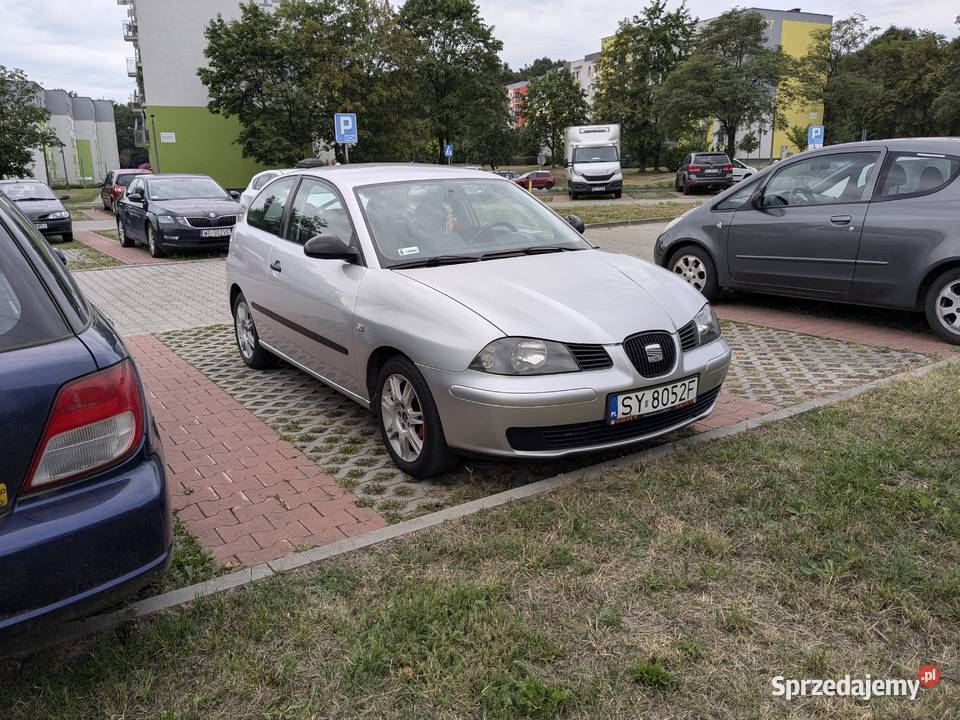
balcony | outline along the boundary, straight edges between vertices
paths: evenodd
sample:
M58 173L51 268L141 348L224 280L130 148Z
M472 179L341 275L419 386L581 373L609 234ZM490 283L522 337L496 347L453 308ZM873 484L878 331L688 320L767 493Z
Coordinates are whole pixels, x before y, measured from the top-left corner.
M128 76L133 78L137 77L138 73L138 63L137 58L133 57L127 57L126 60L127 68L127 72Z
M138 38L137 25L135 21L131 20L123 23L123 36L125 41L132 42L136 42Z
M143 108L144 104L144 100L143 95L138 89L130 95L129 100L130 105L135 108Z

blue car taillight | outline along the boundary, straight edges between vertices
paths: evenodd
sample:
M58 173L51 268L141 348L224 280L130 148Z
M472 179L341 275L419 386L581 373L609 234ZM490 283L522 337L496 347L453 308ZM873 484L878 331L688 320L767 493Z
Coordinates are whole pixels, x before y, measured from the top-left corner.
M40 491L119 462L139 446L144 430L144 413L139 384L132 361L127 359L105 370L68 382L59 390L24 488L23 493Z

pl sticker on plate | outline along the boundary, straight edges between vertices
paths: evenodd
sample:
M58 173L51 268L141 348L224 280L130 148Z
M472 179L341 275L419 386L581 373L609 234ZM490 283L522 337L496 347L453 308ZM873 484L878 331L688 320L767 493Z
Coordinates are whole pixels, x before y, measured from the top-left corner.
M399 248L397 253L401 256L405 256L417 254L420 252L418 246L411 246L409 247Z
M0 507L5 507L8 503L8 499L7 488L5 484L0 483Z

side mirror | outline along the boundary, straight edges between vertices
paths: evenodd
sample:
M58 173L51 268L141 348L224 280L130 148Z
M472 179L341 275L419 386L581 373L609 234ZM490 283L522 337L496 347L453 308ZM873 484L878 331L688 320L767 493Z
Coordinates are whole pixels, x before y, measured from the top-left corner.
M66 254L61 250L57 248L52 248L52 250L64 267L66 267L68 262Z
M61 200L61 201L70 199L70 195L68 194L63 194L65 195L60 195L58 199Z
M137 192L132 193L128 193L126 196L127 199L132 202L143 202L143 195Z
M229 193L232 198L236 200L240 197L241 193L235 190L230 190Z
M571 166L572 164L571 162L565 159L563 162L563 167L566 168Z
M576 215L571 214L565 218L566 222L572 226L576 230L582 235L585 231L585 225L581 219Z
M352 263L357 261L359 254L357 250L343 242L339 237L327 235L317 235L308 240L304 246L304 254L309 257L317 259L340 260Z

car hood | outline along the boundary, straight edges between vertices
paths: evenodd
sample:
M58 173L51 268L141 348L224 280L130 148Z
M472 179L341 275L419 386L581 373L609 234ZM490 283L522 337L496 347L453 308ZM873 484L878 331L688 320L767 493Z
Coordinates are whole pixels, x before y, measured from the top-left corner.
M61 201L55 199L53 200L17 201L17 206L29 219L35 220L44 215L55 212L64 210L65 209Z
M575 174L593 176L604 176L616 173L621 170L619 162L591 162L587 163L577 163L573 164L572 169Z
M150 202L150 210L157 213L164 213L181 216L208 216L213 213L217 216L237 214L241 211L241 205L231 200L203 199L188 199L186 200L167 200Z
M649 330L675 331L690 321L706 302L702 295L685 282L665 270L637 258L610 251L597 249L529 256L455 265L393 271L426 285L471 309L509 336L529 336L571 343L618 343L631 334Z

